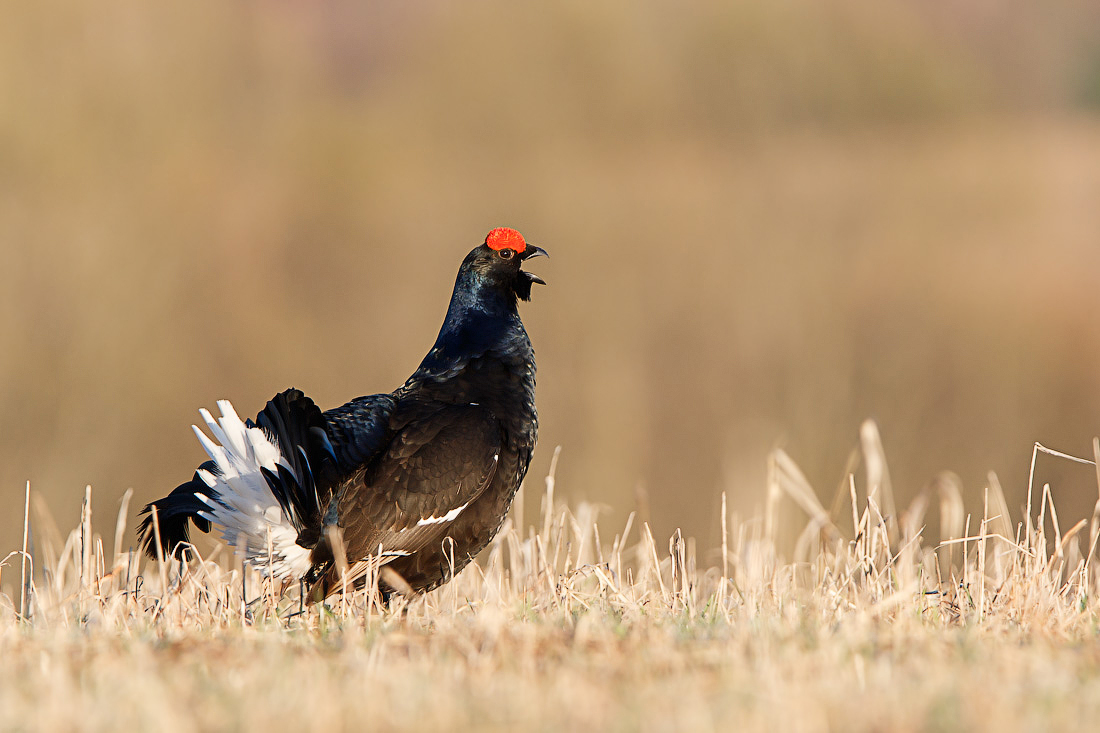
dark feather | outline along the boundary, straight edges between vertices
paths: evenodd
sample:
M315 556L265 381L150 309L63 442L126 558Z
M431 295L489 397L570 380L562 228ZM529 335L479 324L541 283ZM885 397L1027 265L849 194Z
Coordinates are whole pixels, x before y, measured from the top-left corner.
M194 523L203 533L210 532L210 523L196 514L209 507L195 495L202 494L217 500L218 494L201 479L197 470L191 480L176 487L168 496L146 505L138 515L143 516L138 529L141 547L150 558L158 557L152 512L156 511L162 553L166 558L176 556L187 558L190 552L185 548L190 544L189 521ZM199 470L215 473L217 469L212 460L199 465Z
M390 394L377 394L357 398L323 413L327 423L327 433L333 453L338 474L337 480L345 478L364 465L380 449L391 434L388 425L389 417L395 405L394 395Z

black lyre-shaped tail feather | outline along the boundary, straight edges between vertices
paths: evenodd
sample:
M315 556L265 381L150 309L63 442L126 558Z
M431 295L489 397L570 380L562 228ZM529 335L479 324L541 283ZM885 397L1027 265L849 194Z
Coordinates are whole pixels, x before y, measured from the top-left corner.
M328 498L319 487L318 478L327 491L329 482L325 479L334 472L335 454L326 430L326 419L314 402L297 389L289 389L274 397L258 415L255 423L276 441L284 460L288 466L278 465L275 471L264 467L263 474L274 496L299 534L298 545L309 548L315 544L319 535L323 510Z
M139 544L148 557L155 559L158 555L157 537L159 533L160 551L165 558L180 557L187 560L190 544L189 523L193 522L198 529L205 533L211 530L210 522L198 515L208 506L197 495L202 494L217 499L217 494L201 479L198 470L190 480L176 487L168 496L146 505L140 512L143 517L138 528ZM199 465L199 470L216 474L217 468L212 460ZM154 527L154 509L156 513L156 526Z

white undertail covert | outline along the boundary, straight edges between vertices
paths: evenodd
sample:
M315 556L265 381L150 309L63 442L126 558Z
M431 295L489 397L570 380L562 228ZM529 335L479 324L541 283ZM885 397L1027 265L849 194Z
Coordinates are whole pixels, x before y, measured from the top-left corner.
M205 408L199 412L213 437L213 441L197 426L192 426L204 450L217 467L217 474L200 469L198 475L218 496L213 498L197 492L195 496L209 507L198 515L218 526L224 541L242 551L246 561L264 575L298 580L311 568L310 551L297 544L297 531L270 489L261 469L277 472L277 465L292 470L282 455L276 442L259 427L249 427L240 419L229 401L221 400L216 403L222 415L217 421Z

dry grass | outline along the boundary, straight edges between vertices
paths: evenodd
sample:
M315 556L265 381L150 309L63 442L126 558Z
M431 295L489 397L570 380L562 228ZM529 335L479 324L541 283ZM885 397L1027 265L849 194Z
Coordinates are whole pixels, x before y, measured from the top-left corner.
M1057 514L1048 487L1032 487L1025 516L1011 516L995 476L991 476L983 516L964 516L957 490L948 480L897 515L875 425L867 422L862 432L862 469L846 485L846 501L826 511L792 459L780 451L771 458L765 516L745 521L722 514L722 548L701 554L690 539L655 540L645 523L599 527L596 507L555 505L553 476L547 479L539 527L506 526L479 563L433 594L383 608L366 592L341 596L300 613L295 590L282 593L222 555L180 570L122 552L124 505L113 550L90 530L90 502L60 553L41 548L25 621L19 617L20 554L9 556L0 579L9 588L0 620L0 701L5 729L31 730L360 730L566 729L645 730L971 730L1087 730L1100 713L1097 572L1092 562L1100 514L1069 527ZM777 531L798 506L810 518L788 560L779 557ZM925 512L938 501L945 537L939 544L922 535ZM839 526L849 511L856 530L852 537Z

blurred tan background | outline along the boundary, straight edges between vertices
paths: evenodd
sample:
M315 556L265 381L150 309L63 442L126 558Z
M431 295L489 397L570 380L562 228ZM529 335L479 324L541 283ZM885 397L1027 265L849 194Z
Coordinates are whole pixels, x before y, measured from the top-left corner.
M492 226L512 225L553 254L532 267L549 281L522 310L539 356L539 406L544 426L528 489L539 491L555 445L562 445L559 492L608 505L608 522L619 527L643 487L658 537L679 526L705 544L717 542L717 498L724 489L742 513L762 504L767 451L784 446L829 504L866 417L879 421L898 497L906 502L943 469L961 476L970 510L979 512L988 469L998 472L1015 511L1023 498L1034 440L1087 457L1100 424L1100 5L1084 0L1037 3L905 0L563 3L187 2L6 2L0 27L0 522L0 549L19 543L24 481L45 498L62 529L75 526L85 483L94 485L98 526L107 530L127 486L146 502L186 479L203 455L189 428L199 408L229 397L244 416L280 389L297 385L327 408L359 394L392 390L412 371L436 335L460 259ZM1039 476L1052 482L1065 525L1092 511L1097 483L1091 468L1041 458Z

